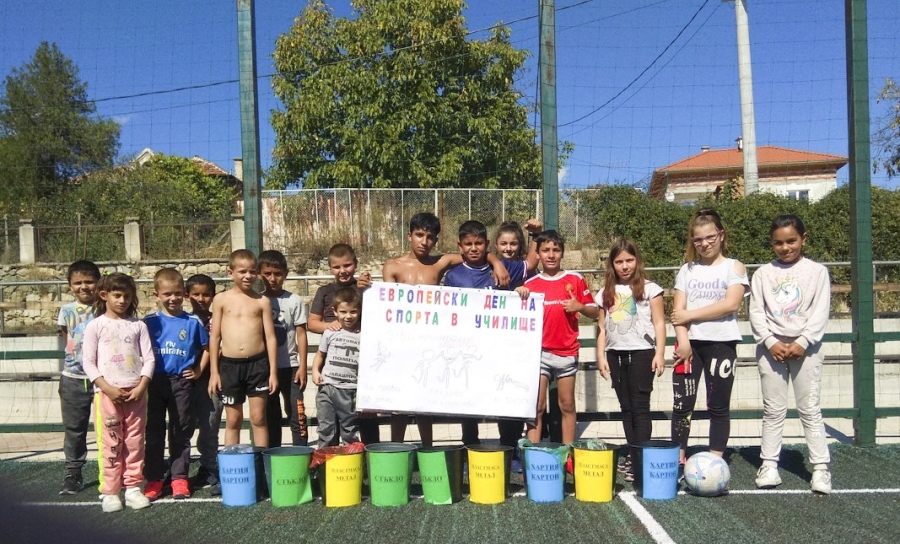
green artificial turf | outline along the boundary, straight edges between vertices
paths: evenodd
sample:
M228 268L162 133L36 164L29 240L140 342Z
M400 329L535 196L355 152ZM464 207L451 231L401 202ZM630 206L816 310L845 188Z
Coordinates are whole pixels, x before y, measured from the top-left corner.
M57 495L64 471L61 463L0 462L0 506L4 523L0 540L11 542L163 542L269 543L310 542L371 543L444 542L483 544L498 542L534 543L623 542L654 542L649 533L621 497L604 504L583 503L568 495L563 503L537 504L517 495L498 505L478 505L468 501L446 506L427 505L421 498L413 498L408 505L390 508L376 507L367 502L348 508L325 508L321 501L290 508L274 508L268 501L244 508L230 508L214 502L159 503L144 511L103 514L96 500L96 465L86 467L85 478L90 487L75 496L61 497ZM743 494L755 488L753 481L758 463L759 448L743 448L730 452L731 494L713 499L681 494L672 501L639 501L675 542L895 542L900 530L900 492L818 495L808 492L810 476L803 447L788 447L782 452L782 490L797 490L793 493ZM833 445L833 469L835 490L900 488L900 445L860 448L848 445ZM207 490L198 490L193 498L209 498ZM618 491L630 492L632 487L619 481ZM523 490L515 474L512 492ZM76 506L91 500L93 505Z

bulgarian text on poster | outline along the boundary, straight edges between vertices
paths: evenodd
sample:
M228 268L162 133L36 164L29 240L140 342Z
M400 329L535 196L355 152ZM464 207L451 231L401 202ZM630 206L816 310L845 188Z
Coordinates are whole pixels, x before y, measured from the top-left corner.
M364 294L357 406L361 410L519 418L533 418L538 393L541 339L543 323L543 296L537 293L524 300L514 291L423 286L375 282Z

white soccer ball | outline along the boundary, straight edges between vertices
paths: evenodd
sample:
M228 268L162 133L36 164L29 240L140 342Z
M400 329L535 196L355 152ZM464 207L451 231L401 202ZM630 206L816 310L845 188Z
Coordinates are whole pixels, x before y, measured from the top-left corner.
M730 470L727 464L721 457L709 452L701 452L690 457L684 465L684 482L691 494L707 497L721 495L726 491L730 480Z

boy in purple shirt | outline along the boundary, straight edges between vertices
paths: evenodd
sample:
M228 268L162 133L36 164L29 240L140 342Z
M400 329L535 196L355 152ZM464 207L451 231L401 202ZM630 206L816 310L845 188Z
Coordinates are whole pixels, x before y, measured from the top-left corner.
M458 232L460 253L464 263L449 270L444 277L444 285L452 287L487 289L496 289L492 268L487 261L487 257L489 244L485 225L477 221L469 220L460 225ZM510 276L509 286L504 289L514 289L518 292L522 283L527 277L529 271L534 270L537 264L537 256L534 243L530 243L528 254L525 261L500 259ZM501 445L515 446L522 434L523 422L518 420L498 420ZM462 440L465 445L476 445L480 443L477 418L466 418L461 422L462 432ZM542 222L532 219L525 223L525 228L531 235L543 231ZM526 291L523 296L528 296Z

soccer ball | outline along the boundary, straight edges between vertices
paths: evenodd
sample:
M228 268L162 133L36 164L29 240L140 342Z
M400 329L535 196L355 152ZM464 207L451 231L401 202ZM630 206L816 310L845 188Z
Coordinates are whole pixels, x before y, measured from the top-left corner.
M727 464L721 457L709 452L701 452L690 457L684 465L684 482L690 493L699 496L710 497L723 494L727 489L730 479L730 470Z

